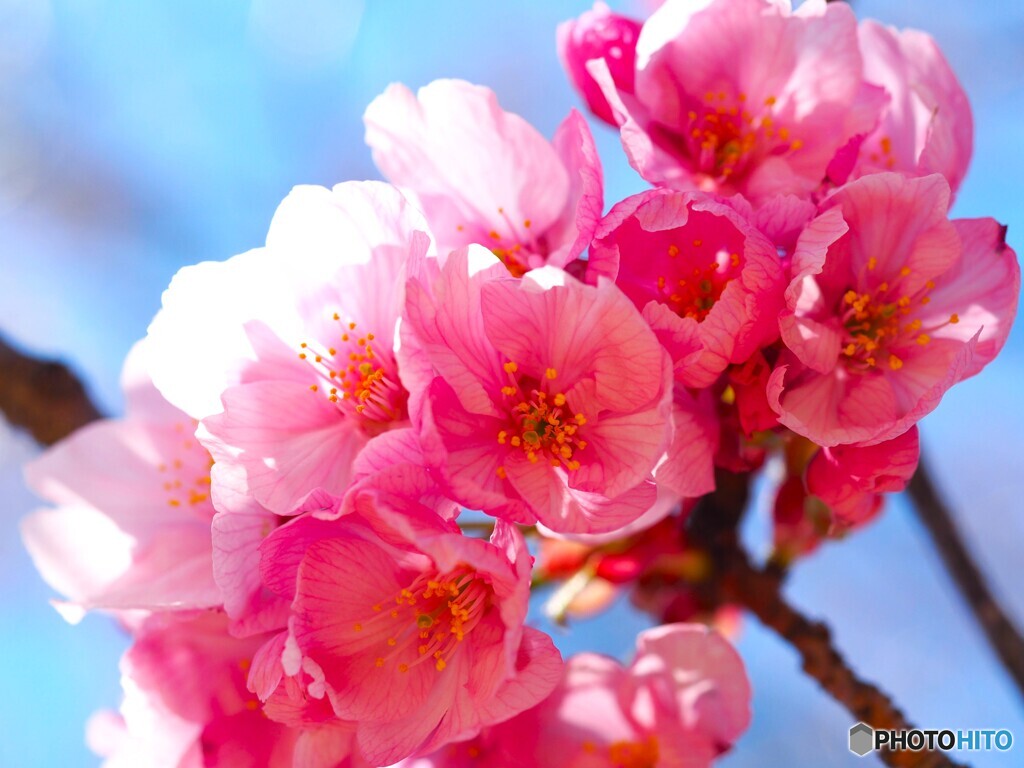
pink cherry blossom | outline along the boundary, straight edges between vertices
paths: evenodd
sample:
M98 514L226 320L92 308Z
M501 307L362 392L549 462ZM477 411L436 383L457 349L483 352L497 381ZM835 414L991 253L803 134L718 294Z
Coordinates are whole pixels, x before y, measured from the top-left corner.
M713 383L729 364L745 362L758 348L772 341L778 334L776 319L781 306L785 275L775 247L728 204L703 193L658 189L633 196L615 205L599 226L591 251L586 278L593 283L601 276L611 278L641 311L673 358L676 380L689 387L706 387Z
M531 559L516 528L499 520L489 542L460 535L458 528L421 503L369 485L356 490L345 502L352 511L340 517L305 515L274 532L262 545L264 579L270 588L293 601L288 638L275 640L281 670L293 683L305 680L307 697L326 699L338 720L354 724L359 751L374 765L390 764L418 750L430 751L451 740L468 737L485 725L507 719L543 699L555 685L561 668L560 656L546 635L525 627ZM299 714L300 720L319 715L307 709ZM273 685L262 685L263 696Z
M502 110L493 91L458 80L438 80L420 89L417 95L401 84L393 84L365 110L366 138L378 167L395 184L410 192L427 218L441 253L476 242L490 248L515 276L545 264L564 266L585 250L603 210L602 172L592 137L583 118L573 109L550 142L519 116Z
M892 440L865 447L841 445L822 449L811 461L807 469L806 482L808 491L818 497L830 507L835 519L834 527L839 530L862 523L874 515L881 503L880 493L894 493L904 490L917 467L920 451L918 431L915 426Z
M579 18L561 24L557 31L558 52L563 65L575 86L586 102L588 107L596 116L612 125L616 124L612 109L599 86L586 67L587 60L603 59L607 62L610 75L618 90L631 96L634 92L636 53L636 44L641 28L641 22L612 12L604 2L596 2L592 10L584 12Z
M301 731L277 724L264 716L258 699L246 690L246 672L264 636L238 640L228 635L224 616L208 613L192 617L154 616L145 622L122 662L125 699L120 718L101 716L90 725L90 740L105 756L104 768L240 768L244 766L264 766L268 768L364 768L366 764L351 754L353 730L335 724Z
M260 548L263 542L285 519L263 509L247 495L245 483L237 466L216 465L213 476L219 480L219 513L213 518L214 575L224 597L224 609L233 620L232 632L238 636L281 628L286 625L292 594L287 600L263 584L260 568ZM387 432L370 441L351 466L351 484L347 492L348 506L337 505L335 498L320 490L312 490L291 514L313 513L321 519L332 519L351 511L351 500L367 489L400 497L417 497L449 521L456 518L460 509L444 496L426 466L419 443L412 428L397 428Z
M519 281L508 276L495 257L472 245L451 255L436 277L409 280L405 331L410 344L422 352L418 362L405 368L415 380L409 387L424 394L419 433L427 460L438 467L454 499L466 506L524 522L539 522L556 532L600 532L615 529L636 519L655 502L655 488L648 478L664 453L670 432L671 374L669 359L636 309L612 282L601 278L596 286L587 285L552 267L532 271Z
M266 539L286 520L253 507L251 502L241 493L222 497L226 504L214 518L213 529L215 575L225 597L225 610L234 620L232 631L235 635L285 628L294 594L294 572L304 545L312 542L324 530L321 525L298 529L313 537L308 539L291 534L285 538L295 546L287 560L290 570L282 571L283 560L279 548L275 557L275 575L271 578L261 568ZM405 509L413 498L419 500L412 506L413 514L421 514L423 505L446 521L454 520L460 512L459 507L443 496L431 472L426 468L419 444L411 428L390 430L371 442L352 465L352 482L344 497L336 497L320 489L312 490L290 514L297 516L310 515L320 521L329 521L357 511L357 502L367 496L389 499L395 509Z
M128 410L123 419L106 419L87 426L52 448L26 467L26 481L44 498L58 505L56 509L39 511L22 522L22 533L27 547L44 578L71 602L57 606L69 620L77 621L85 609L175 609L219 606L222 598L213 577L210 524L214 511L210 498L210 454L194 439L195 422L165 401L154 389L145 368L149 350L138 344L126 364L123 378Z
M860 24L858 32L865 68L865 80L886 88L891 97L878 126L861 144L855 175L885 170L896 170L924 175L937 172L944 175L954 193L964 178L972 154L973 138L973 120L967 96L941 51L930 36L916 30L897 30L868 19Z
M701 625L670 624L639 633L636 658L628 668L605 656L583 653L568 659L560 685L543 703L507 722L486 730L472 741L452 745L426 759L402 764L411 768L505 768L512 765L539 768L629 768L657 765L662 768L697 768L710 765L717 756L728 749L749 724L750 687L740 658L726 640Z
M373 438L407 422L406 397L395 358L396 329L403 299L403 273L409 255L421 255L428 248L425 223L392 186L374 182L349 183L333 188L297 187L278 208L265 247L220 263L206 263L181 270L164 296L164 307L149 330L155 360L154 380L169 399L203 420L200 437L217 462L213 491L217 504L221 493L244 493L274 513L290 514L309 491L319 487L341 494L349 483L353 461ZM222 476L242 484L242 490L220 482Z
M825 204L826 209L804 232L793 259L793 280L787 292L787 308L780 317L781 336L788 349L768 382L768 399L783 425L823 446L881 443L903 433L935 407L949 386L980 371L1003 346L1015 313L1021 277L1014 252L1004 242L1005 229L990 219L948 221L949 186L939 174L916 179L883 172L862 178L838 191Z
M864 83L854 15L846 5L810 0L791 13L789 0L668 0L644 24L636 45L635 93L625 90L607 58L593 59L587 66L614 112L629 161L646 180L658 184L744 194L756 201L787 193L807 195L820 185L832 156L852 138L873 129L885 92Z

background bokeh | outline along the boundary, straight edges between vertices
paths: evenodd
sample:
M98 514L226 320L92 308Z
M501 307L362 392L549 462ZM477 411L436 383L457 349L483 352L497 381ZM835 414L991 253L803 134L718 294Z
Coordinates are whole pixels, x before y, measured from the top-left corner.
M119 412L118 374L122 358L159 306L161 292L181 265L226 257L261 244L274 209L292 185L378 177L362 141L361 109L391 81L418 87L437 77L456 76L491 86L507 109L521 113L548 136L576 100L560 70L554 47L555 24L588 8L586 0L528 0L481 3L468 0L146 0L0 0L0 331L26 348L73 363L107 413ZM896 499L879 523L799 564L786 592L809 615L828 617L838 645L864 677L882 684L922 727L1009 727L1019 742L1012 753L970 756L976 766L1024 765L1024 711L905 503ZM20 465L38 453L30 439L0 424L0 767L27 768L97 766L83 743L83 723L91 711L119 703L117 660L127 641L108 619L94 616L71 628L46 603L53 595L34 572L17 533L17 521L37 504L21 482ZM1002 356L979 377L954 389L923 425L925 447L973 551L1014 616L1024 625L1022 471L1024 340L1018 327ZM977 127L975 160L954 211L959 216L991 215L1009 224L1009 243L1023 249L1024 4L1014 0L857 0L859 14L927 30L939 40L972 99ZM845 749L850 717L800 672L794 652L749 618L737 639L754 684L755 724L721 765L725 768L868 766ZM609 615L556 635L563 652L594 649L625 657L643 620L621 604ZM612 130L597 126L609 203L644 186L627 165ZM755 510L746 532L755 551L764 553L764 510ZM640 16L642 2L613 4Z

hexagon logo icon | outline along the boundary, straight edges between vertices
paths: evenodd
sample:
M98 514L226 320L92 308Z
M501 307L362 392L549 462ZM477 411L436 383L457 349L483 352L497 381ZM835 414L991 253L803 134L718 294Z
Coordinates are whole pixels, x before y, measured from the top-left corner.
M850 751L859 756L863 757L873 750L873 729L862 721L850 728L849 735L849 747Z

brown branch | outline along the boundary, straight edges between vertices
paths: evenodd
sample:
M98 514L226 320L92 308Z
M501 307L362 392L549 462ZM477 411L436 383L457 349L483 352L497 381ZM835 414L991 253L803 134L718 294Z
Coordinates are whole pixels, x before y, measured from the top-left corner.
M938 550L948 573L973 613L1003 665L1014 681L1020 694L1024 697L1024 639L1009 617L996 601L989 588L983 575L969 553L953 519L953 515L941 498L923 459L908 486L908 493L919 518L929 533L935 546Z
M701 598L708 605L735 604L742 605L793 647L801 657L803 670L856 719L877 729L894 730L913 730L913 726L885 693L876 686L860 678L833 645L830 630L822 623L808 619L785 600L781 593L781 574L776 571L759 569L753 566L739 544L736 532L738 522L747 501L747 480L745 476L722 472L716 478L717 490L698 505L687 524L688 542L706 548L714 565L711 579L696 587ZM909 768L954 768L959 765L940 752L882 751L878 755L887 765Z
M64 365L54 361L41 361L20 352L0 338L0 410L12 425L25 429L42 445L51 445L80 427L101 417L100 413L75 375Z
M808 619L787 602L781 593L777 578L753 567L742 553L738 553L721 580L722 597L747 608L765 625L789 643L800 654L803 670L811 677L834 699L845 707L854 719L883 730L912 730L914 727L884 691L859 677L833 645L830 632L825 624ZM939 768L959 765L940 752L884 751L878 754L886 765L913 768Z

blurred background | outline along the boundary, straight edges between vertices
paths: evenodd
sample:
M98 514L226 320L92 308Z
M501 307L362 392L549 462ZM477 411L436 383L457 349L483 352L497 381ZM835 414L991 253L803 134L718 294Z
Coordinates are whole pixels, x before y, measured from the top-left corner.
M379 177L362 142L361 112L392 80L418 87L437 77L460 77L493 87L506 109L520 113L549 136L576 99L559 67L553 41L556 24L589 8L586 0L527 0L499 3L441 0L147 0L0 0L0 332L28 351L69 361L108 414L121 411L118 377L122 359L159 307L161 292L179 267L203 260L219 260L262 244L275 207L293 185ZM889 691L916 724L933 728L1009 728L1018 742L1010 754L972 754L974 766L1024 765L1024 708L956 594L909 508L897 498L878 523L798 565L786 593L807 614L828 618L838 646L859 673ZM38 453L30 438L0 425L0 767L96 766L83 741L84 722L93 710L119 704L118 659L127 641L108 618L93 616L72 628L46 603L53 595L35 573L17 535L17 521L37 505L21 481L20 466ZM955 510L966 540L1012 615L1024 625L1022 471L1024 333L1018 327L1001 357L979 377L955 388L923 425L925 450ZM1024 250L1024 151L1024 4L1014 0L856 0L859 15L926 30L937 38L968 91L976 114L976 155L954 211L958 217L991 215L1009 225L1009 243ZM795 652L748 618L736 639L754 684L755 724L720 765L731 768L876 765L847 752L846 733L853 720L800 671ZM621 604L610 614L555 635L564 653L593 649L626 658L644 621ZM627 164L612 130L595 126L605 168L607 204L644 187ZM746 532L755 551L765 551L765 511L756 510ZM643 1L610 3L617 11L646 15Z

